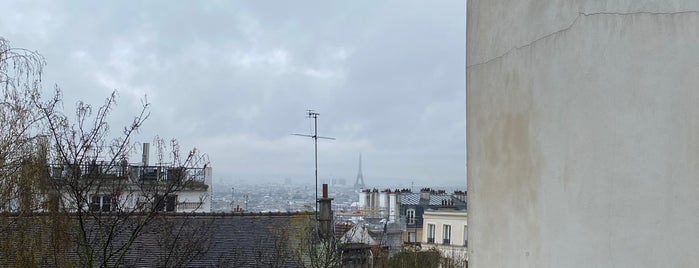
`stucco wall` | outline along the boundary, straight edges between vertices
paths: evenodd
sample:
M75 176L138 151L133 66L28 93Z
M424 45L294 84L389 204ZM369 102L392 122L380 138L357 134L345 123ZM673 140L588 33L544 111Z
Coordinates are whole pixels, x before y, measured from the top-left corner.
M435 224L435 244L443 244L444 229L443 225L447 224L451 226L451 238L450 244L457 246L464 246L465 240L464 232L467 228L467 213L464 211L440 211L428 210L423 214L424 221L422 237L421 241L427 241L428 235L428 224Z
M463 235L467 228L467 215L466 211L443 210L427 210L424 214L424 223L421 242L423 250L435 247L442 251L442 254L455 260L467 260L465 241L467 237ZM443 245L444 231L444 225L451 225L451 232L450 245ZM426 243L428 240L429 224L435 224L435 238L434 243Z
M467 143L469 218L469 265L477 267L699 267L699 188L699 1L584 1L550 0L509 1L501 0L469 0L467 20Z

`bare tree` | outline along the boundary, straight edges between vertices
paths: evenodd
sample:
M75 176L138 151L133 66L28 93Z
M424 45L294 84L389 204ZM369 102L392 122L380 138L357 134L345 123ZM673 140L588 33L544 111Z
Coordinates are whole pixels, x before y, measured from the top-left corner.
M443 260L441 253L437 248L433 248L423 251L416 249L407 248L402 250L393 256L388 259L385 263L379 264L386 267L401 267L412 268L433 267L435 268L440 267L440 264Z
M204 193L190 210L196 211L203 203L207 187L202 178L209 160L195 148L182 156L176 139L170 140L170 153L165 153L164 145L159 152L160 159L169 158L169 163L155 168L155 177L145 180L146 167L136 167L128 164L128 157L136 151L133 137L148 117L150 104L145 99L131 122L116 135L110 132L108 121L110 114L116 105L117 95L115 90L99 108L79 101L73 114L66 114L63 109L62 91L57 87L49 100L42 99L41 76L46 61L38 53L24 49L11 47L5 39L0 38L0 234L4 239L0 245L0 262L23 267L50 266L60 267L81 266L116 267L123 263L128 251L142 234L147 226L156 219L163 220L164 211L177 204L176 193L188 189L200 189ZM178 253L177 262L196 258L198 249L181 247L180 239L167 248L163 248L161 253ZM173 226L183 234L190 226L178 221L181 225ZM166 144L162 139L157 138L155 143Z
M38 105L46 119L47 131L53 142L52 159L56 164L52 167L52 174L51 178L54 194L60 196L61 210L73 216L76 221L77 242L81 265L86 266L116 267L122 264L129 249L142 233L146 226L170 206L176 206L176 193L188 187L209 187L200 179L202 175L191 171L204 172L200 167L206 167L209 161L194 148L182 160L176 141L172 141L172 160L168 166L151 168L129 166L127 158L136 148L131 139L148 117L149 102L144 101L140 111L116 138L110 138L109 125L107 119L116 104L117 93L113 92L105 101L103 105L95 109L90 105L79 101L73 120L62 112L62 99L60 90L56 90L55 98ZM143 177L151 172L153 177Z
M289 249L289 242L290 228L279 226L259 226L262 228L267 228L268 234L264 235L264 233L260 232L250 248L252 252L253 259L251 264L248 266L255 267L267 267L271 268L278 267L286 267L292 257L291 251Z
M299 215L296 219L292 221L290 239L292 247L292 251L297 260L298 264L304 267L322 268L339 267L342 265L342 242L332 237L321 239L318 233L318 223L313 215Z
M213 245L212 243L214 219L203 218L196 220L189 215L182 215L175 217L163 217L157 218L150 228L155 237L154 241L157 245L157 252L153 252L157 256L157 260L154 266L159 267L190 267L191 262L197 259L206 253Z

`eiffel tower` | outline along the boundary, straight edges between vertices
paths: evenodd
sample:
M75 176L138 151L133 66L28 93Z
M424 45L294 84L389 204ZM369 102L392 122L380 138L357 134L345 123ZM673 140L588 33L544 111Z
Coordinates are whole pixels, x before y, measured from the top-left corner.
M354 186L355 189L361 189L365 188L365 185L362 173L362 157L360 153L359 160L359 165L358 172Z

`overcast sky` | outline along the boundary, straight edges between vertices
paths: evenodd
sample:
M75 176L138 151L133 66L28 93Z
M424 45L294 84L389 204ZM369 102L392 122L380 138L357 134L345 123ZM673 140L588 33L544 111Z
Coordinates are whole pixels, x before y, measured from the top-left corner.
M14 46L36 50L46 58L44 89L50 91L55 83L64 91L66 108L72 108L77 99L100 105L114 88L119 92L118 106L111 121L112 129L125 125L136 112L144 95L152 105L151 115L136 139L147 143L156 136L179 139L182 148L197 147L208 155L214 168L214 181L242 182L295 180L313 182L313 144L311 139L289 135L293 133L310 133L310 124L305 115L307 108L319 112L319 135L337 138L333 141L321 140L319 144L319 176L321 181L341 177L354 184L359 154L363 153L363 172L367 186L396 185L465 186L465 0L423 1L397 0L386 1L59 1L4 1L0 24L0 34Z

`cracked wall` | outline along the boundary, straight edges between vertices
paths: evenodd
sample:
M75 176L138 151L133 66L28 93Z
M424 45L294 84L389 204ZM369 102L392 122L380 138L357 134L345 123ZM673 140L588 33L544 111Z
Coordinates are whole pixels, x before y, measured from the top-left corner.
M469 204L469 265L476 267L699 267L699 195L699 33L699 1L551 1L537 0L525 1L469 0L468 4L467 43L467 148Z

